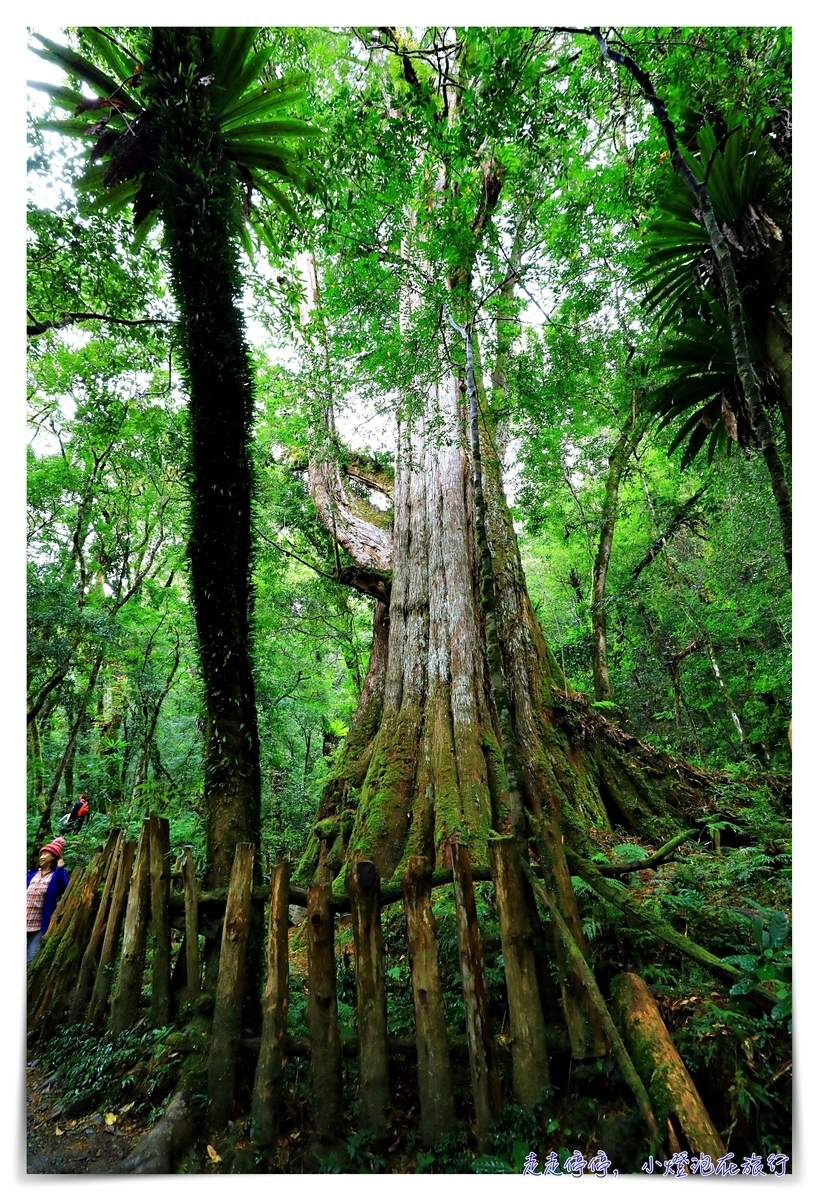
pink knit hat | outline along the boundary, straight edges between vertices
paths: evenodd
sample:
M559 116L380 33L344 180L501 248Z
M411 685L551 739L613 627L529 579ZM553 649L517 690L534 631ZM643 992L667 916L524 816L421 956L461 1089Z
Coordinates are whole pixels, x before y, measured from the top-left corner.
M57 860L61 858L66 844L65 839L61 837L56 837L53 841L41 847L40 853L47 851L54 855Z

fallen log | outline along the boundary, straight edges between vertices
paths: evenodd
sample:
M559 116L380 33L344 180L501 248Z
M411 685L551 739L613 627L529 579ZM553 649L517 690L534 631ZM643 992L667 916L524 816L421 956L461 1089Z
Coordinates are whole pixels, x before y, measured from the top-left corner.
M706 1110L694 1083L673 1042L656 1004L644 981L636 973L622 972L611 981L612 1006L621 1026L630 1055L648 1090L659 1120L670 1124L674 1129L674 1118L687 1142L687 1149L698 1155L704 1153L716 1160L725 1154L725 1148Z

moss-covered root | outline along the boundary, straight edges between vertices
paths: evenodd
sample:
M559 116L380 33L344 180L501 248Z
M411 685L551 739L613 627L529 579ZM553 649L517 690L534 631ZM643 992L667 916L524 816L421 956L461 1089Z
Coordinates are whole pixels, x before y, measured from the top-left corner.
M527 864L523 863L523 869L533 890L544 905L556 927L572 965L587 991L589 998L599 1015L605 1034L623 1077L633 1093L648 1132L651 1143L657 1146L660 1141L659 1127L646 1089L615 1026L593 974L587 964L557 906L533 874Z
M659 1013L658 1007L641 977L631 972L624 972L614 978L611 984L612 1006L622 1028L627 1046L637 1070L645 1082L656 1111L663 1125L669 1120L678 1122L691 1151L717 1159L725 1154L725 1149L712 1121Z

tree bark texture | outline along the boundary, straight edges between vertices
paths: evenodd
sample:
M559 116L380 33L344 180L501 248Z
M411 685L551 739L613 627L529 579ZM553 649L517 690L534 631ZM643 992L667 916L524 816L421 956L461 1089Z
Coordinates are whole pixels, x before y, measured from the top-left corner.
M698 1155L707 1153L714 1161L725 1154L725 1147L704 1106L695 1085L675 1047L654 1000L642 978L633 973L625 972L612 979L611 990L614 1012L618 1018L632 1059L649 1092L658 1120L662 1123L677 1121L686 1142L682 1147Z
M171 936L169 906L170 888L170 863L169 822L167 818L150 816L150 869L151 915L154 944L151 971L151 987L150 1022L155 1027L167 1026L170 1017Z
M494 1061L494 1050L483 971L483 958L468 851L464 845L457 844L452 847L452 858L454 873L454 892L462 984L473 1096L474 1100L478 1145L482 1146L490 1125L499 1115L501 1102L498 1078Z
M431 868L428 859L418 856L409 857L402 883L404 913L406 918L415 1019L418 1071L418 1084L421 1107L421 1138L425 1147L433 1146L443 1137L452 1132L455 1126L455 1115L444 1008L437 949L437 928L431 905Z
M492 841L490 849L507 993L513 1069L513 1088L516 1102L529 1109L540 1096L544 1087L549 1083L549 1063L545 1032L545 1021L537 983L536 952L516 844L509 837Z
M115 883L101 949L88 1012L89 1024L99 1025L104 1017L113 979L114 964L126 908L137 845L136 838L123 842L117 866Z
M346 873L346 886L351 906L355 952L356 1018L359 1043L359 1113L362 1126L381 1139L388 1131L390 1102L387 1059L387 1034L384 945L381 927L378 879L374 864L366 861L349 863Z
M118 1169L123 1173L146 1174L172 1174L175 1161L195 1137L196 1126L190 1106L190 1093L184 1089L174 1095L162 1116L143 1138Z
M283 1098L281 1094L284 1063L289 991L289 955L288 932L290 864L281 860L274 866L271 883L267 953L267 973L263 1002L263 1020L260 1049L256 1067L252 1107L252 1138L255 1144L265 1146L273 1142L277 1134Z
M320 1139L331 1139L337 1135L342 1108L341 1077L341 1049L338 1025L334 941L334 918L329 905L331 886L322 884L311 887L308 892L307 921L309 994L307 1008L307 1019L310 1041L310 1068L312 1112L316 1135Z
M210 1051L208 1059L209 1124L215 1129L221 1128L229 1117L232 1109L238 1044L240 1039L248 936L249 932L255 847L251 844L242 844L236 847L228 892L223 928Z
M184 847L182 868L184 892L185 922L186 988L187 997L193 1002L200 992L201 968L198 939L198 889L192 852L190 847Z
M251 618L251 505L253 485L249 441L253 409L252 373L240 307L241 281L234 215L238 199L230 162L212 153L217 127L210 89L197 79L193 84L180 63L202 73L209 30L154 26L149 64L156 145L155 177L174 294L180 312L180 339L189 394L190 570L206 710L205 761L209 879L211 886L226 885L237 844L259 840L260 782L255 694L250 654Z
M29 1033L36 1031L40 1040L46 1040L64 1018L71 990L77 979L92 919L95 914L98 901L97 890L108 866L116 841L116 833L111 833L105 847L97 851L71 892L67 889L63 899L62 912L56 910L49 927L53 931L44 953L42 946L38 958L43 957L42 967L37 971L33 971L29 979Z
M110 836L114 839L103 889L90 937L83 955L77 982L71 1001L68 1017L70 1022L84 1022L87 1016L88 1002L93 980L97 972L100 954L109 915L109 907L118 873L122 849L122 835L120 830L114 830Z
M110 1020L111 1031L116 1035L134 1024L140 1007L150 910L150 819L145 817L142 824L134 869L129 889L119 969Z

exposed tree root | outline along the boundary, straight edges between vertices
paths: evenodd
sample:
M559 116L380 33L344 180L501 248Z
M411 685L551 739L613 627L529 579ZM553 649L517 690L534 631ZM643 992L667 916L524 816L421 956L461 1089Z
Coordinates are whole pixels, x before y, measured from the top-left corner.
M195 1135L196 1128L190 1106L190 1091L184 1088L174 1095L162 1116L136 1147L119 1168L123 1173L148 1174L168 1174L173 1172L174 1164L191 1143Z

